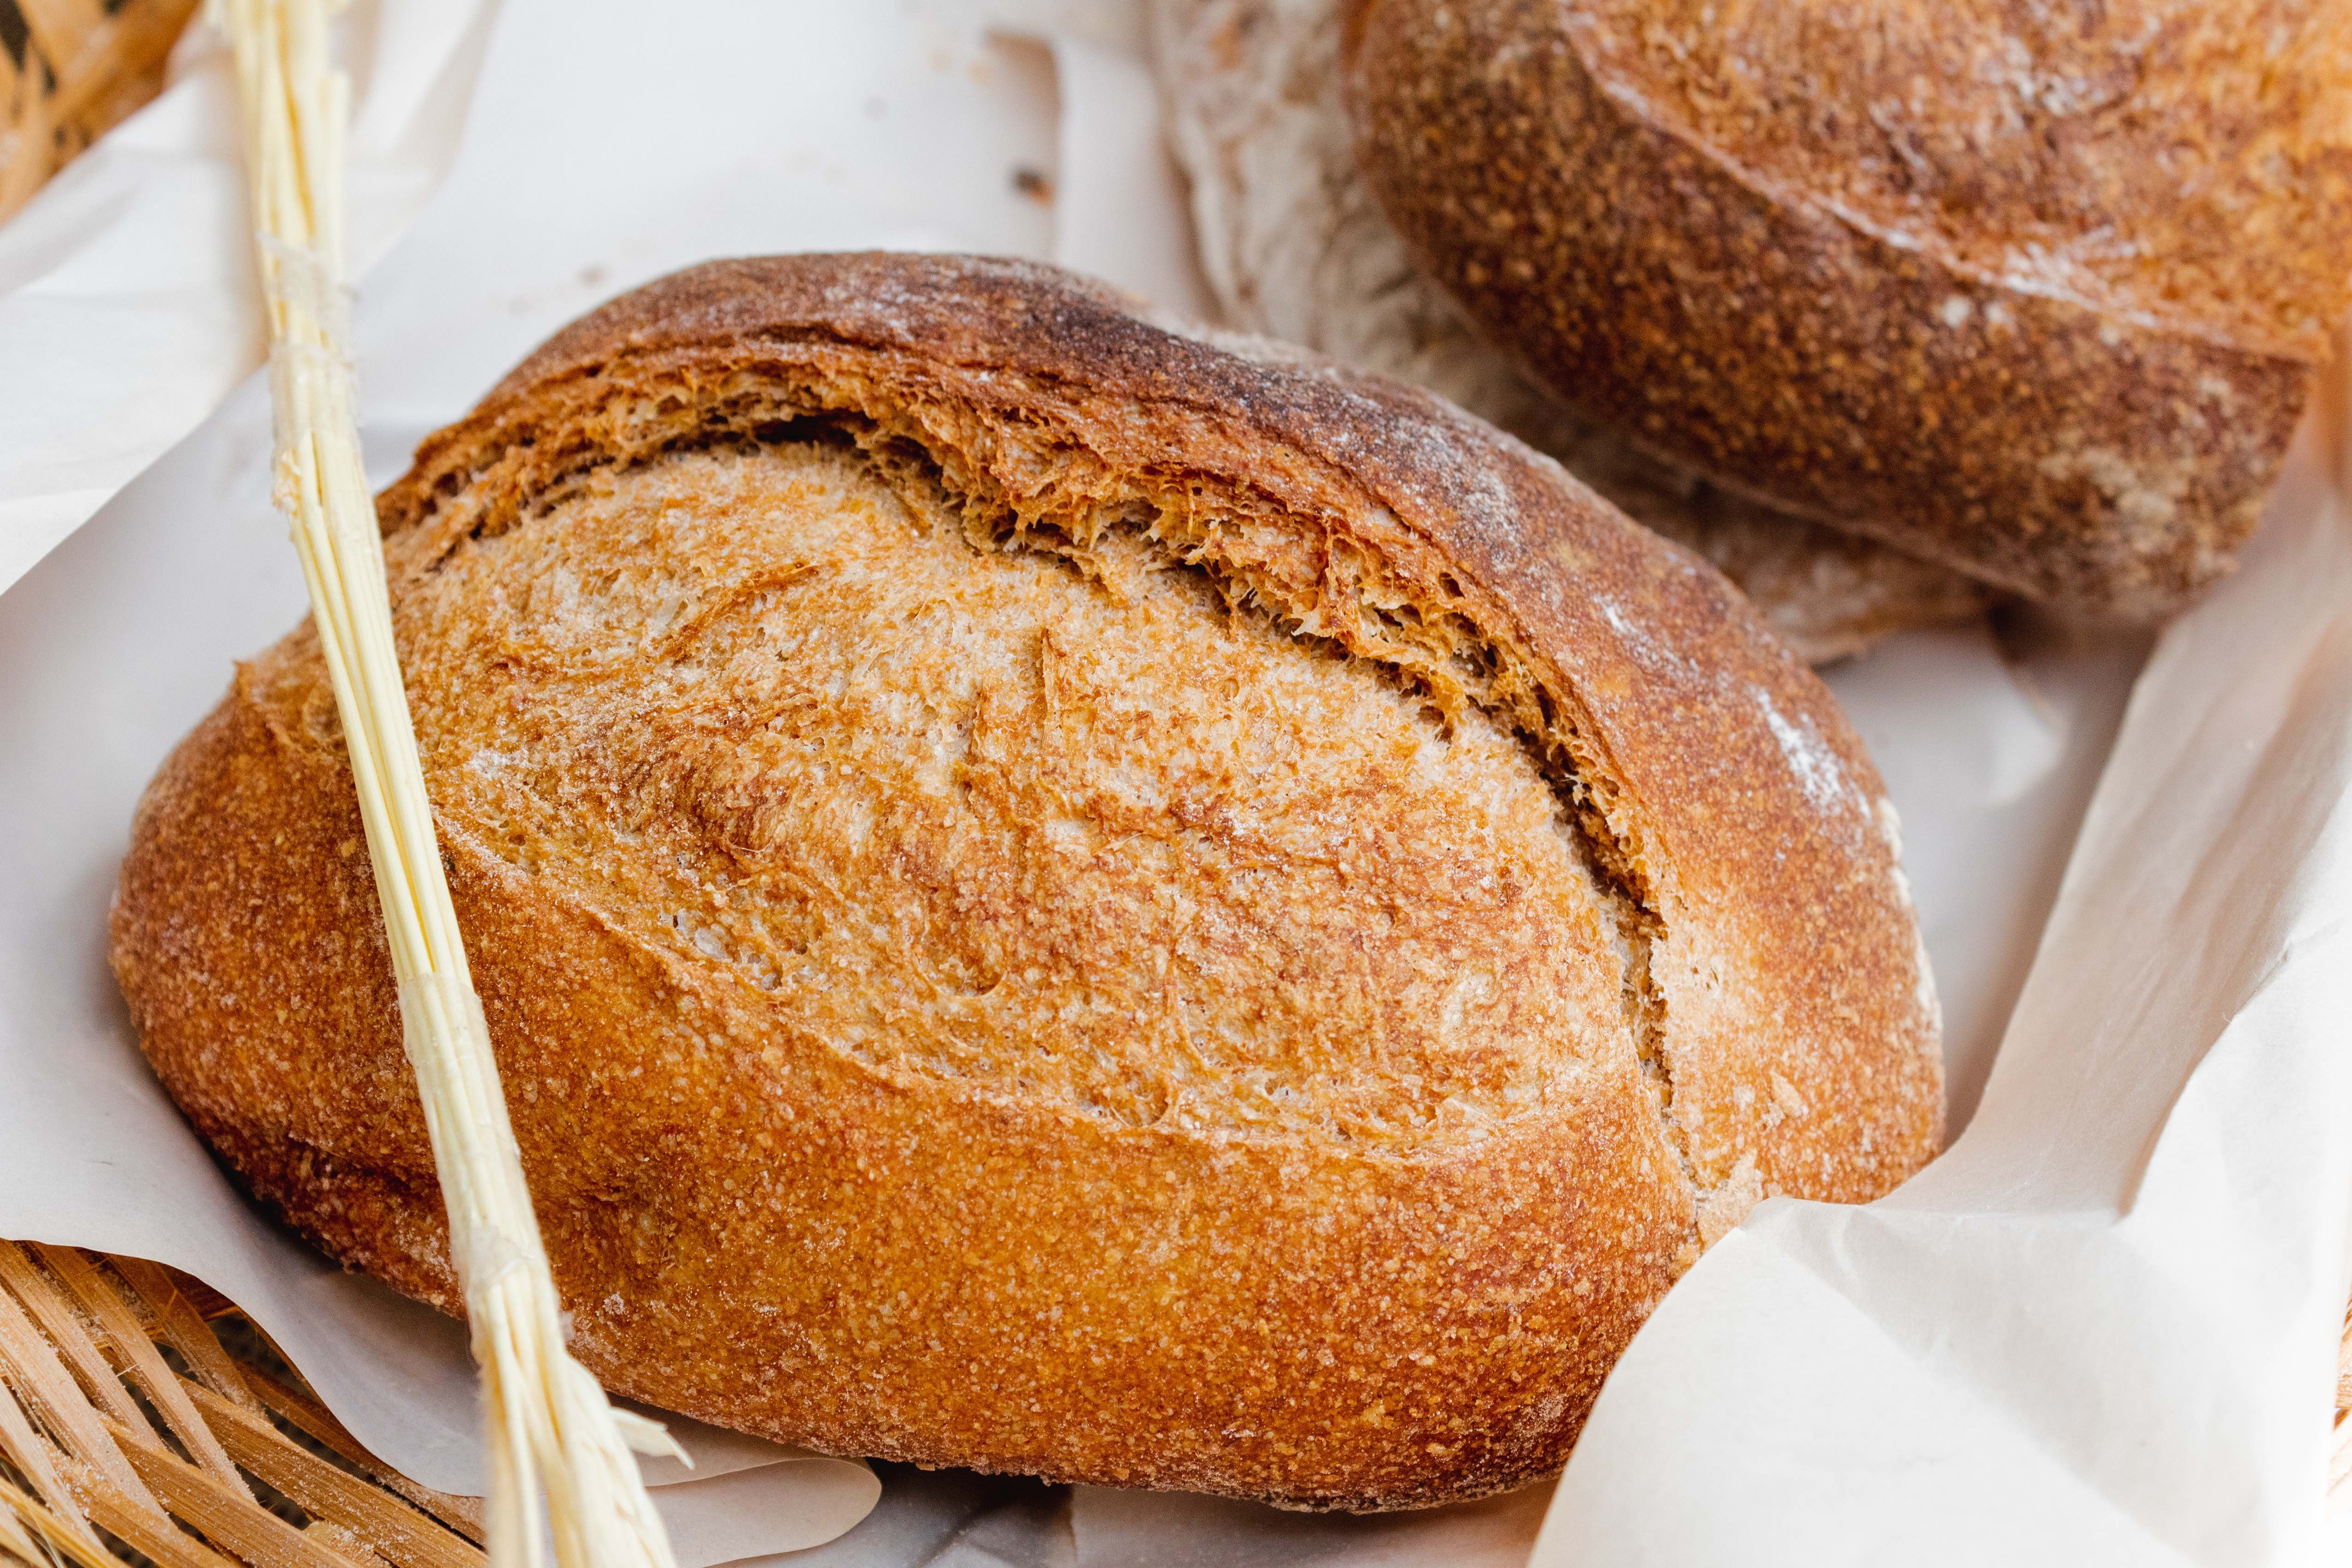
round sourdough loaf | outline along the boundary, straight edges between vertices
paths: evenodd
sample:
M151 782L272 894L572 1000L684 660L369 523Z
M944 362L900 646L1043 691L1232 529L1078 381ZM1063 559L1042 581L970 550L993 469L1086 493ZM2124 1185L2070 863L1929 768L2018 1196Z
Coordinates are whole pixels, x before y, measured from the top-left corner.
M1628 522L1549 462L1411 388L1159 327L1100 288L1024 263L869 254L712 263L627 295L561 333L419 456L380 502L401 647L446 857L541 1219L583 1361L617 1390L701 1418L833 1451L1358 1510L1423 1505L1502 1489L1559 1465L1612 1361L1681 1269L1765 1194L1868 1199L1928 1159L1939 1135L1937 1016L1878 779L1823 689L1710 568ZM443 1218L325 671L307 627L250 662L144 796L115 907L114 964L152 1062L187 1115L257 1194L339 1258L454 1310Z
M1984 614L1995 595L1976 581L1873 540L1779 511L1712 483L1570 408L1475 333L1442 289L1420 273L1359 167L1339 73L1341 17L1348 0L1154 0L1152 42L1170 143L1187 173L1202 268L1228 324L1315 349L1353 365L1423 385L1556 458L1636 521L1705 556L1749 596L1776 635L1815 665L1852 656L1903 628L1957 622Z
M1496 341L1575 406L1722 483L2068 609L2105 619L2168 614L2221 572L2254 523L2352 285L2352 9L2334 0L2123 0L2047 7L1992 0L1347 0L1346 72L1360 164L1418 261Z

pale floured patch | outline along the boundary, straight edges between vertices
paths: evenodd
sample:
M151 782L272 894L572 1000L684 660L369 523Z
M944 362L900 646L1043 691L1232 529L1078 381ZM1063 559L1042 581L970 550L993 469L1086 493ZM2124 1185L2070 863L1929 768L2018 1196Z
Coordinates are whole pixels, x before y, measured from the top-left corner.
M1843 760L1822 737L1810 715L1801 715L1793 721L1781 713L1768 693L1757 687L1753 694L1779 748L1810 804L1825 813L1853 809L1867 821L1874 816L1866 799L1846 772Z

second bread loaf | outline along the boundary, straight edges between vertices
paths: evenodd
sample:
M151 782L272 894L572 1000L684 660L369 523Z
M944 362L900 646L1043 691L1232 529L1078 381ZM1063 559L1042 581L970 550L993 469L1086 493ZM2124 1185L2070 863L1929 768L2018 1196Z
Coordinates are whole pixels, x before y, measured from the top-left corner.
M1980 0L1721 4L1715 0L1352 0L1349 81L1360 163L1420 262L1496 341L1563 397L1638 441L1770 503L1888 542L2075 614L2129 620L2170 613L2223 570L2256 520L2352 284L2352 9L2331 0L2118 0L2095 6L2025 7Z

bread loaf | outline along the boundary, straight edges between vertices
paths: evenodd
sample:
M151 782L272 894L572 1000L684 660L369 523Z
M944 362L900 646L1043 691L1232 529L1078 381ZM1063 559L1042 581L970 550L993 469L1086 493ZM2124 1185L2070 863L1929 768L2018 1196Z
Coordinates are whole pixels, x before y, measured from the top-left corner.
M1832 701L1723 580L1512 441L1402 385L1152 326L1105 291L1039 266L944 258L843 255L709 264L623 298L563 331L418 457L380 501L399 641L450 879L577 1353L617 1391L711 1421L837 1452L1360 1510L1429 1504L1506 1489L1559 1465L1611 1362L1679 1271L1765 1194L1868 1199L1925 1162L1938 1140L1937 1016L1879 781ZM448 1310L459 1305L331 692L307 626L253 660L142 798L114 910L113 963L151 1062L194 1125L257 1194L335 1257Z
M1982 613L1992 595L1974 580L1874 541L1772 510L1643 449L1544 392L1497 350L1478 340L1440 288L1419 273L1358 167L1339 74L1341 0L1154 0L1153 44L1171 144L1187 173L1202 268L1231 325L1318 349L1349 363L1422 384L1551 455L1638 521L1705 555L1755 603L1777 635L1811 663L1825 663L1857 653L1894 631L1966 619Z
M2130 620L2168 614L2221 572L2255 521L2352 281L2352 13L2335 0L2114 0L2094 6L2021 7L1997 0L1725 3L1715 0L1351 0L1347 71L1360 163L1417 259L1495 340L1576 406L1648 447L1774 505L1869 534L2078 615Z

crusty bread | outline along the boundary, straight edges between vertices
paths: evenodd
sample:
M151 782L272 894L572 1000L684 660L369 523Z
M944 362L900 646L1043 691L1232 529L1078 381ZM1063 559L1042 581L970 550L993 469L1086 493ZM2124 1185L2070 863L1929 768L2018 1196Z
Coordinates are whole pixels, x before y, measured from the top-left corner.
M2112 0L2095 6L2021 7L2000 0L1797 0L1769 5L1699 0L1350 0L1346 71L1361 164L1415 258L1494 336L1564 398L1643 444L1774 504L1866 533L2080 615L2132 620L2168 614L2221 572L2255 521L2352 279L2352 9L2332 0Z
M1231 323L1428 387L1552 456L1637 521L1707 557L1751 598L1779 637L1816 665L1853 655L1896 630L1971 618L1988 607L1989 591L1968 577L1874 541L1780 512L1638 447L1541 391L1500 353L1477 340L1439 288L1420 275L1358 167L1339 73L1340 0L1155 0L1152 37L1171 144L1187 172L1202 268Z
M1030 264L852 255L712 263L616 300L558 335L418 458L380 502L402 652L453 886L543 1227L583 1362L620 1391L709 1420L835 1451L1363 1510L1432 1503L1504 1489L1559 1464L1612 1358L1678 1272L1763 1194L1867 1199L1919 1166L1939 1136L1937 1012L1877 777L1827 695L1710 568L1627 522L1549 462L1408 387L1160 331L1098 288ZM256 1193L340 1258L454 1310L444 1226L325 672L308 627L252 661L144 796L115 906L114 963L152 1062L195 1125Z

